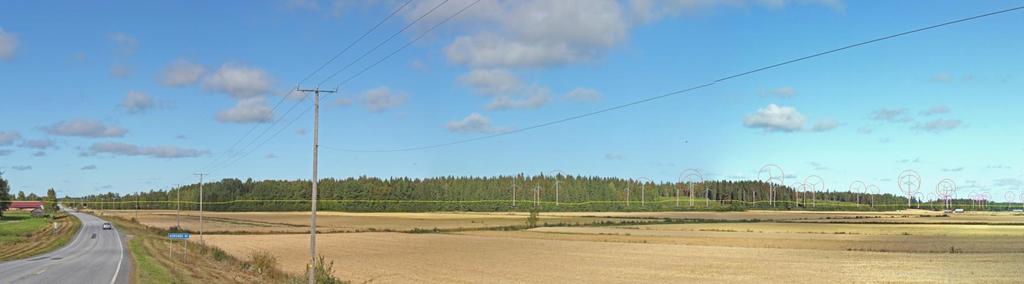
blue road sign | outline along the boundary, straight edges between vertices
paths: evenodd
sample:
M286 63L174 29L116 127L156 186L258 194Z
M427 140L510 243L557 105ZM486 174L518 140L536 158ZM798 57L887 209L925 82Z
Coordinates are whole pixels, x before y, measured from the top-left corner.
M168 238L173 239L189 239L190 237L190 233L168 233Z

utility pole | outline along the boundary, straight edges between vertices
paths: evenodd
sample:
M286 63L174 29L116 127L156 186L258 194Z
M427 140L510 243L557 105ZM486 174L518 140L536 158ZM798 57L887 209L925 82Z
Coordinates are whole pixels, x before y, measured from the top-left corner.
M316 284L315 266L317 257L316 252L316 223L317 201L318 193L317 188L318 180L317 176L318 154L318 140L319 118L319 107L320 93L335 93L337 89L333 91L324 91L317 87L314 89L297 89L297 91L305 93L314 92L314 124L313 147L313 161L311 187L311 212L310 235L310 253L311 261L309 267L308 284Z
M176 211L176 218L177 226L176 224L177 229L180 233L181 229L180 222L180 199L181 185L179 184L176 191L177 192Z
M199 206L200 212L200 243L205 244L203 237L203 202L204 198L203 189L203 180L204 176L208 175L208 173L196 173L193 175L198 175L200 179L199 184L199 198L200 202Z

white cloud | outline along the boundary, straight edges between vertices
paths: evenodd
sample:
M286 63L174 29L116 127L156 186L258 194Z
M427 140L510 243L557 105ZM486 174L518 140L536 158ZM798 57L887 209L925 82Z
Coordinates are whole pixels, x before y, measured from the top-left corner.
M546 104L550 99L545 88L532 95L525 97L502 96L496 97L486 106L487 109L492 110L528 109L533 109L538 108Z
M150 109L154 107L155 105L151 97L146 94L142 92L134 91L130 91L125 97L120 105L123 108L129 113L138 113L143 112Z
M449 131L460 133L491 133L500 132L503 130L493 126L491 121L489 118L478 113L472 113L460 120L449 121L446 127Z
M8 149L0 149L0 156L6 156L12 153L13 153L13 151Z
M11 168L18 171L24 171L31 170L32 168L32 166L28 165L19 165L17 166L12 166Z
M862 128L858 128L857 133L867 135L873 133L874 129L873 129L869 127L860 127Z
M103 154L130 156L145 156L157 158L182 158L197 157L206 154L207 151L183 148L171 146L143 147L131 144L115 142L106 142L102 143L95 143L90 146L88 151L88 155Z
M582 102L590 102L599 101L604 98L598 91L591 89L587 88L577 87L571 91L566 95L566 99L571 101Z
M46 152L42 151L37 151L32 154L33 157L42 157L46 156Z
M934 120L919 124L913 127L914 129L921 130L934 133L938 133L947 131L955 129L960 127L964 124L961 120L955 119L936 119Z
M271 80L268 74L262 69L251 68L235 64L224 64L214 73L204 79L203 86L207 89L228 94L236 98L249 98L258 96L266 93L271 87Z
M266 123L271 121L273 117L273 111L266 103L264 97L242 98L232 108L222 111L217 114L217 120L222 122L241 123Z
M840 126L840 124L834 120L830 119L825 119L819 121L812 126L811 131L818 132L823 132L831 130L836 128Z
M908 114L907 109L887 109L883 108L878 110L873 111L871 115L871 119L875 120L888 122L893 123L904 123L912 120L906 115Z
M3 28L0 28L0 59L9 60L13 59L14 57L19 43L16 34L5 31Z
M22 137L19 132L15 131L0 131L0 146L5 146L13 144L16 141L21 139Z
M401 92L393 92L387 87L380 87L368 90L363 95L364 102L369 111L376 112L382 112L399 106L405 103L407 99L407 95Z
M940 105L936 105L926 110L921 112L921 114L927 116L941 114L945 114L950 112L950 109L946 106Z
M56 144L53 140L47 139L40 139L36 140L30 139L28 140L24 140L18 145L19 147L35 149L43 150L51 148L56 148Z
M471 35L458 36L445 49L448 60L455 63L476 66L511 67L538 67L578 62L591 59L624 40L627 35L629 26L618 2L609 0L551 1L529 1L485 2L464 18L468 25L476 27L485 27L487 31ZM422 1L408 15L418 15L434 5L437 1Z
M138 45L138 41L133 37L121 32L116 32L108 35L108 39L115 43L117 51L125 54L129 54L134 52Z
M485 69L473 69L470 72L459 77L459 81L464 84L472 87L480 93L491 95L500 94L504 94L516 91L521 89L523 84L518 78L506 69Z
M780 106L773 104L769 105L746 117L743 124L745 127L754 128L760 128L770 132L793 132L802 130L805 123L805 119L795 108Z
M93 165L86 165L81 168L81 170L96 170L97 168L97 166Z
M122 137L129 131L118 127L105 125L101 122L85 119L76 119L78 120L64 121L60 122L48 127L43 128L48 134L62 136L72 136L93 138L106 137Z
M964 170L964 167L957 167L955 168L943 168L942 171L945 172L960 172Z
M178 59L166 67L161 76L160 81L164 85L176 87L190 85L196 83L206 72L205 67L199 64L193 63L184 59Z
M621 154L615 153L606 153L605 155L605 159L610 160L623 160L624 158L625 157Z
M539 67L549 65L560 65L578 62L593 56L593 54L587 54L580 50L574 50L565 42L548 42L526 43L488 34L474 36L458 36L445 50L448 60L454 63L474 66L489 67Z
M269 153L263 157L266 159L274 159L278 157L278 156L273 153Z

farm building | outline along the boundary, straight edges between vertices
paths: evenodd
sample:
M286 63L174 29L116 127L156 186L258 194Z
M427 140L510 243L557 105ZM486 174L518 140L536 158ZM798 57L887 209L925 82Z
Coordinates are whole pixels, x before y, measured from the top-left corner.
M15 210L21 210L30 211L36 209L45 209L42 201L12 201L8 209Z

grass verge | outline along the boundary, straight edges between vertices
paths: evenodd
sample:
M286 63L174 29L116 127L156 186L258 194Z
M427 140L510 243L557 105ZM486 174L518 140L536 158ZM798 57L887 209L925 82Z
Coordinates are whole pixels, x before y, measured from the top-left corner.
M306 283L305 276L285 273L280 270L275 260L269 260L264 256L257 255L246 260L235 258L217 247L201 245L194 241L188 243L187 255L183 254L183 242L170 242L166 236L169 231L145 226L131 219L107 216L107 218L129 237L129 250L136 264L133 283ZM325 279L322 283L343 283L335 279Z
M0 261L5 261L26 258L52 251L69 243L81 227L81 222L72 215L58 213L53 219L47 218L34 218L25 213L18 213L9 215L5 214L4 221L0 222L0 246L4 247L0 251ZM57 230L52 229L52 222L57 222Z

